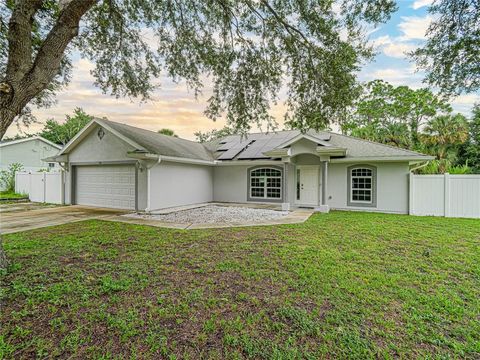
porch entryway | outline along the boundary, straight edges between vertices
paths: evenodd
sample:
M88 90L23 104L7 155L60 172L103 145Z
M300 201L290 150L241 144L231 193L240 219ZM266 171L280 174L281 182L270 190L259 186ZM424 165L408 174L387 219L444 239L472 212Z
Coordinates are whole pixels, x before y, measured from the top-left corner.
M316 165L297 165L296 168L296 175L295 180L296 188L295 201L295 205L299 206L310 207L317 207L320 203L320 181L319 183L320 175L320 166Z

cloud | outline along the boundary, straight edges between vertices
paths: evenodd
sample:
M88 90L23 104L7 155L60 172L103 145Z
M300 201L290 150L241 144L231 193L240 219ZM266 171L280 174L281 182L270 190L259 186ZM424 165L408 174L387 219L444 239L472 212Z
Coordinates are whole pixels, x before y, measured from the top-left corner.
M413 51L418 47L414 44L409 42L404 42L397 38L392 38L387 35L386 36L382 36L373 40L374 46L381 51L387 56L395 58L407 58L407 53Z
M433 19L433 16L428 15L424 17L410 16L412 17L401 17L402 21L398 25L398 27L402 33L401 40L405 41L417 39L418 40L426 40L426 33L429 26Z
M415 0L411 6L414 10L416 10L423 7L428 6L430 6L433 2L433 0Z
M423 87L424 85L422 82L423 78L423 74L415 71L415 67L407 65L408 66L393 68L393 67L377 69L369 71L362 72L360 75L360 80L365 81L369 81L377 79L381 79L390 83L391 84L396 86L405 85L410 87L416 89Z
M381 51L387 56L395 58L407 58L407 53L414 50L421 45L422 41L426 39L426 32L434 17L428 15L424 17L410 16L412 17L401 17L401 21L397 26L401 34L402 35L393 37L387 35L381 36L372 40L375 47Z
M454 111L459 112L468 117L472 115L471 114L472 108L475 103L480 103L480 94L463 94L451 99L450 103L451 103L454 110Z

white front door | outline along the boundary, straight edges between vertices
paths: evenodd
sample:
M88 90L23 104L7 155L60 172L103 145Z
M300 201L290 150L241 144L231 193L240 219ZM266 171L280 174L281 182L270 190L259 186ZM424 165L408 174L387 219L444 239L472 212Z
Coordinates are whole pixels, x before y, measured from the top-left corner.
M319 183L318 181L319 167L315 165L308 166L306 165L304 166L297 166L297 180L296 178L297 184L296 202L298 205L313 206L318 206L318 197Z

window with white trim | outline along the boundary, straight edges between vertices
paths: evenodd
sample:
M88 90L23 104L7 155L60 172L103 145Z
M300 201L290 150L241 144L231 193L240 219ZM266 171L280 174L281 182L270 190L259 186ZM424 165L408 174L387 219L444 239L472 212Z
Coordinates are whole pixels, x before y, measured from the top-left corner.
M273 168L258 168L250 171L250 198L257 199L281 199L282 195L282 174L281 170Z
M372 204L373 200L373 186L374 178L373 169L365 168L352 168L350 171L351 181L350 198L350 202L355 203Z

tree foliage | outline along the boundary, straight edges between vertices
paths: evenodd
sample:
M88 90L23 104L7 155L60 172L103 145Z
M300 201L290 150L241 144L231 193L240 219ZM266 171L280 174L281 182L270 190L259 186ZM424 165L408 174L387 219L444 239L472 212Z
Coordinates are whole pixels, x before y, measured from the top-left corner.
M82 109L77 107L74 111L72 116L66 114L66 119L62 124L53 119L48 119L45 124L43 128L39 133L39 135L46 139L58 144L64 145L67 143L83 128L94 118L86 113Z
M157 131L160 134L168 136L178 137L172 129L164 128L161 129Z
M451 106L444 100L427 89L423 88L415 90L405 86L394 86L382 80L374 80L364 85L362 93L352 106L351 111L341 125L342 131L351 135L379 142L406 148L414 148L419 146L419 130L425 122L441 114L447 114L452 111Z
M468 140L462 145L459 153L458 164L466 164L473 168L474 172L480 173L480 104L476 104L473 109L471 118L469 122L468 136Z
M228 126L226 126L220 129L215 129L210 131L204 132L198 131L194 133L195 137L196 137L196 141L203 143L212 141L225 137L229 135L234 135L238 133L238 131Z
M449 163L453 163L457 160L457 156L460 146L465 143L468 137L468 124L466 118L460 114L454 115L444 115L438 116L428 121L421 135L422 146L426 149L426 151L434 155L440 160L448 160Z
M3 74L0 80L0 139L13 120L27 116L29 106L44 106L69 79L73 52L95 63L92 73L97 84L105 93L147 99L158 84L157 80L162 72L177 81L182 79L198 94L202 89L205 74L213 85L213 93L205 113L214 120L225 114L228 124L246 131L255 123L266 123L271 127L275 125L269 112L271 103L278 100L279 91L284 85L288 90L286 119L294 119L299 128L320 128L336 117L354 97L355 75L361 62L373 55L362 29L367 24L376 24L386 20L396 8L394 0L350 0L290 1L158 0L68 0L58 1L36 0L8 0L0 5L1 22L0 31L0 68Z
M15 177L16 173L22 171L24 166L20 163L10 163L7 169L0 170L0 183L2 187L3 190L7 192L15 192Z
M397 87L380 80L375 80L365 85L362 94L351 109L344 122L340 122L343 133L365 139L433 155L437 158L417 172L424 173L441 173L445 172L462 173L471 171L470 166L475 167L479 160L480 127L479 122L480 111L476 106L473 118L469 121L466 117L460 114L452 114L452 108L444 99L434 94L429 89L420 89L414 90L404 86Z
M427 31L427 41L425 45L413 52L413 56L420 68L425 69L427 73L426 80L429 85L440 88L443 93L450 95L464 92L469 93L480 89L480 5L478 0L436 0L429 9L434 19Z

